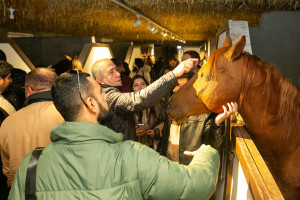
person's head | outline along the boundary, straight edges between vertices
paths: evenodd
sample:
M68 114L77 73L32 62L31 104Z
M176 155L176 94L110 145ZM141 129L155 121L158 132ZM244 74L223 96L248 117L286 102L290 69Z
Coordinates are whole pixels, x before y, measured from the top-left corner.
M125 68L123 67L122 63L119 59L115 58L111 58L111 62L112 60L115 65L116 65L117 69L120 73L124 73L125 72Z
M111 62L112 60L113 62L117 67L121 67L121 61L119 59L115 58L111 58Z
M1 61L0 59L0 92L2 92L6 91L8 87L12 81L11 76L11 71L13 68L14 67L5 61Z
M141 55L141 58L144 62L145 64L147 60L147 55L144 51Z
M7 61L6 55L1 49L0 52L0 60Z
M117 69L116 65L109 59L103 59L95 62L92 67L91 70L93 78L100 84L102 84L112 86L122 86L121 77L119 72Z
M154 56L150 55L147 57L147 61L145 61L149 64L153 65L155 61L155 60Z
M50 91L53 83L54 81L57 77L56 73L46 68L36 68L28 73L26 76L25 83L25 97L27 98L31 95L37 93L46 91Z
M144 61L142 59L138 58L136 58L134 63L137 67L139 69L143 67L144 65Z
M11 70L11 74L12 84L19 87L23 87L25 84L25 79L27 74L24 70L16 68L14 68Z
M184 52L182 57L182 61L184 61L190 58L197 58L198 60L198 62L194 62L194 66L193 69L197 69L197 71L200 67L199 64L200 58L199 54L195 51L194 50L191 50Z
M57 109L66 121L83 121L95 123L100 123L106 116L108 112L108 106L105 99L107 95L102 92L101 86L88 74L77 70L70 70L72 71L61 74L54 82L51 92L53 99L54 104Z
M147 87L149 84L146 79L142 76L138 75L135 75L132 79L131 83L130 84L130 90L133 92L137 92Z
M188 72L190 73L186 73L181 76L177 78L178 84L173 90L174 93L176 93L181 87L187 83L189 79L191 79L194 74L193 72Z
M51 66L51 67L55 72L58 76L63 73L68 71L72 69L72 61L71 57L67 56L67 58L62 60Z
M177 59L173 57L170 57L169 60L169 65L171 68L175 68L177 64Z
M127 62L122 62L122 65L125 70L124 74L127 76L129 76L131 71L130 72L129 66Z

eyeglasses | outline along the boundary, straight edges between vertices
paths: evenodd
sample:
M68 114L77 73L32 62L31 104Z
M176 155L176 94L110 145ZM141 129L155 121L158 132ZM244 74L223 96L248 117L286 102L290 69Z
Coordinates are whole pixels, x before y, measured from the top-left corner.
M81 89L80 78L79 77L80 73L85 73L83 72L82 72L76 69L72 69L74 70L70 70L69 73L76 74L77 74L78 86L79 90L79 94L82 101L87 108L88 108L87 104L85 102L82 97L81 93Z

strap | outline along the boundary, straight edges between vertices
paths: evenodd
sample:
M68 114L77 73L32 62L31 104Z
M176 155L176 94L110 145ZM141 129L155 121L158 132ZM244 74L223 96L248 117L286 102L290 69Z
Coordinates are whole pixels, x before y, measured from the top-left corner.
M37 199L35 194L36 184L36 174L37 166L39 159L40 156L44 148L45 147L37 147L32 153L31 157L28 164L26 177L25 190L25 199L28 200L35 200Z

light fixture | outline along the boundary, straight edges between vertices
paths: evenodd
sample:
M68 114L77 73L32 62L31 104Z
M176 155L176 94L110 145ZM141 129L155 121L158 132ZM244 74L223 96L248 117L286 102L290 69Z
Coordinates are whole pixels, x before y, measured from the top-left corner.
M158 32L157 25L156 27L152 32L152 34L156 34Z
M150 21L147 23L149 23L147 27L149 30L153 32L155 28L154 27L150 25Z
M10 19L14 19L14 14L13 14L15 10L15 8L14 10L11 6L9 9L10 13Z
M119 0L109 0L112 2L124 8L133 13L135 13L138 18L133 24L134 24L134 28L135 27L141 24L141 22L140 18L142 18L148 21L149 23L150 24L146 27L153 32L152 33L152 34L156 34L158 32L158 28L159 28L163 31L162 32L161 34L165 37L169 34L175 37L171 39L181 38L177 34L171 31L159 24L154 21L148 17L142 14L141 14L136 10L130 7L126 4ZM156 26L156 28L155 29L152 27Z
M133 23L134 27L135 27L141 24L140 16L141 15L137 14L136 15L138 19Z
M165 37L167 36L167 32L162 32L160 33L164 36L162 37Z

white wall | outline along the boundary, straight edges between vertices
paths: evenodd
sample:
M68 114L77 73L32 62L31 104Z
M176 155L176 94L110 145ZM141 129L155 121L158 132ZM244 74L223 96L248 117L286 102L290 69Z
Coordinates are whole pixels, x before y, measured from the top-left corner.
M135 61L135 58L141 58L141 47L139 46L130 46L128 49L127 54L125 60L125 62L127 62L129 66L130 71L131 70L133 69L133 65Z
M232 172L233 172L232 176L232 180L231 195L230 200L252 200L254 199L252 195L251 191L248 185L244 174L240 163L237 156L237 155L235 151L234 163L233 164L233 168Z
M83 70L88 73L91 74L91 68L93 64L97 61L105 58L110 59L112 58L112 54L110 50L109 45L102 46L98 46L90 43L85 45L79 57L79 59L82 63L85 59L87 61L84 63Z
M23 70L27 72L27 73L31 71L31 70L21 57L17 52L11 45L12 44L6 43L0 43L0 49L6 54L7 62L11 64L14 68L18 68Z

